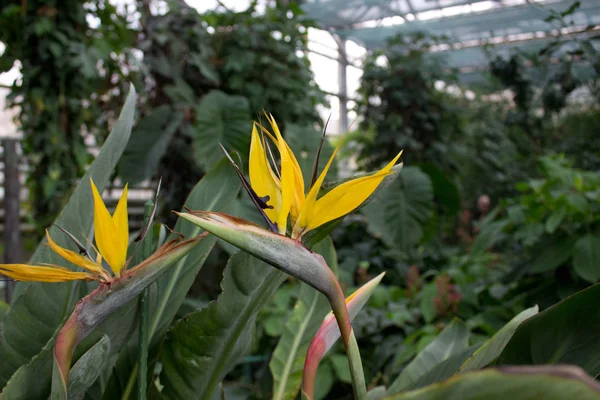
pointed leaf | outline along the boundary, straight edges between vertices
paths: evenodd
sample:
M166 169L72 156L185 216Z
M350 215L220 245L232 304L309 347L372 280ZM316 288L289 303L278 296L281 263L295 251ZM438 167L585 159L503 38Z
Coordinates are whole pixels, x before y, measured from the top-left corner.
M447 359L454 354L464 351L468 345L469 331L466 325L461 321L456 319L447 327L409 363L395 381L389 386L388 393L394 393L411 388L415 382L438 364Z
M109 359L110 353L110 339L107 335L103 334L100 340L81 357L73 366L69 374L68 399L78 399L83 398L84 394L100 375Z
M482 344L474 353L473 355L466 360L460 368L460 372L466 372L483 368L495 360L501 353L511 338L522 322L537 314L539 310L539 306L535 306L521 312L505 325L489 339Z

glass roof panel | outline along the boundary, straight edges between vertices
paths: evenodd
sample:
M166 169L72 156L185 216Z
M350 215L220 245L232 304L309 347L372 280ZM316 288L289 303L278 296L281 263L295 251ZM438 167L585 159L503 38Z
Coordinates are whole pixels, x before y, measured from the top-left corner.
M462 42L525 33L545 32L558 27L543 21L549 14L549 7L562 12L573 4L573 0L551 0L534 3L524 3L524 0L485 0L479 1L451 0L398 0L394 1L372 0L309 0L302 6L307 14L322 24L323 28L332 31L344 38L351 39L369 48L381 47L388 37L400 33L427 32L434 35L444 35L449 37L449 42ZM573 14L567 17L566 21L574 26L600 25L600 0L581 0L580 8ZM395 23L385 23L395 17Z

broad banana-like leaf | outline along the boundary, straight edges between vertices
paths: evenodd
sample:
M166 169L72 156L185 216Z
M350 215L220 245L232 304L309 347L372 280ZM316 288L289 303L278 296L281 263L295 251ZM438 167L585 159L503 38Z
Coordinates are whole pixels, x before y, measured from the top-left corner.
M417 390L398 393L383 399L392 400L430 400L434 399L453 400L503 400L507 399L516 400L563 400L567 399L588 400L600 400L600 384L589 376L580 368L568 365L545 365L540 366L516 367L512 366L485 370L458 375L446 381L428 386Z
M120 277L100 286L87 296L77 303L74 311L58 334L54 352L53 395L67 392L68 374L74 349L79 342L86 337L108 317L117 310L123 307L136 297L170 267L190 252L207 235L201 235L194 238L181 241L176 240L168 242L150 257L135 267L127 271ZM55 379L58 373L61 379Z
M149 295L149 319L150 348L149 361L155 360L162 340L208 255L216 242L215 236L209 236L191 250L189 254L179 261L155 282ZM225 211L232 203L238 194L241 184L235 172L225 157L199 181L190 193L185 203L186 208L203 209L211 211ZM137 378L137 335L133 335L132 339L122 351L110 377L104 395L104 399L125 398L128 392L126 387L131 387ZM193 237L201 233L202 229L198 226L180 218L177 222L173 230L187 237ZM172 234L167 240L175 239L178 235ZM153 370L151 364L149 370Z
M219 383L241 355L245 353L253 335L254 322L257 314L268 301L287 276L281 272L245 252L237 252L230 260L224 271L221 294L217 300L212 302L205 308L188 315L174 325L168 333L160 352L160 360L162 367L160 382L164 387L161 393L161 399L196 399L209 400L213 394L217 393Z
M39 353L53 336L64 319L71 311L78 299L77 292L73 286L80 284L75 282L65 283L18 283L12 305L3 318L0 341L0 387L4 387L9 379L19 367L29 363L35 355ZM65 207L54 223L82 238L88 236L91 231L93 219L93 201L90 186L90 177L94 180L99 190L103 190L128 141L133 122L136 94L132 85L118 120L104 144L99 154L77 186ZM44 238L29 262L36 263L45 263L64 264L63 260L49 249ZM50 234L60 246L77 251L72 242L55 227L50 227Z
M302 373L308 347L313 337L317 331L325 315L331 310L329 304L323 295L309 286L300 282L299 295L295 305L289 317L284 326L284 330L274 351L269 366L273 379L273 400L295 399L300 388L302 380ZM333 270L337 270L337 256L331 238L326 238L312 249L323 256L327 263Z

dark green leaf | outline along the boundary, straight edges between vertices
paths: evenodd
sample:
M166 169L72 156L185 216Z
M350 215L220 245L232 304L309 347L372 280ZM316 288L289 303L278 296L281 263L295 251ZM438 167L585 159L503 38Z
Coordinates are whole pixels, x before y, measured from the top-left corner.
M470 255L473 257L481 256L481 255L504 237L503 230L507 223L506 221L499 221L486 224L485 223L473 242Z
M551 234L555 232L555 231L560 225L562 221L566 215L566 207L559 207L558 210L554 210L545 222L545 226L546 232Z
M413 359L406 367L394 382L389 386L388 393L393 393L412 388L417 381L437 365L447 359L454 354L462 352L468 347L469 331L466 325L462 321L454 319L446 329Z
M251 117L248 100L240 96L233 96L214 90L203 96L196 109L196 122L191 129L191 133L196 160L200 166L206 170L210 169L214 164L222 158L223 152L219 146L220 142L230 153L236 151L246 160L249 150L251 134Z
M600 309L597 305L597 300L600 295L600 285L597 284L575 294L523 322L518 328L500 356L498 363L509 365L529 365L555 363L579 365L589 374L596 377L600 372L600 337L597 333L600 329Z
M374 235L381 238L387 245L393 248L406 251L412 246L418 243L423 235L423 227L430 217L433 209L433 188L429 177L417 168L413 167L405 167L400 172L395 180L378 195L377 201L370 202L363 209L364 214L368 217L368 229Z
M534 306L522 312L516 316L485 342L464 362L460 368L460 372L466 372L483 368L493 362L501 353L521 323L531 317L538 313L538 307Z
M564 237L549 244L542 246L540 246L538 255L534 258L529 267L530 272L535 273L540 273L552 270L558 267L567 261L572 255L575 242L575 239L571 237Z
M426 173L429 177L433 186L434 194L435 199L444 207L447 209L450 214L457 214L460 209L460 203L461 199L460 192L456 184L450 179L438 168L432 164L426 164L421 166L422 171Z
M129 142L118 165L118 174L125 181L131 184L135 184L152 177L155 173L161 159L167 150L172 137L184 118L183 112L173 112L168 105L162 105L152 110L150 114L144 117L134 128Z
M577 240L573 249L573 267L576 273L582 278L589 282L594 283L600 279L600 237L589 234Z

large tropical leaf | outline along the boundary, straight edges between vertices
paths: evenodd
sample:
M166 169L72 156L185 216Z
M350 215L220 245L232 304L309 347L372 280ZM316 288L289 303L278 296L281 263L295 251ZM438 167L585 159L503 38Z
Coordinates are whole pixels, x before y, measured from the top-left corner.
M389 387L388 393L394 393L411 388L414 383L420 378L437 365L447 359L454 354L461 352L468 348L469 331L467 327L462 321L456 319L448 326L407 365L399 376Z
M569 297L525 321L519 326L499 358L498 364L528 364L566 363L579 366L592 376L600 375L600 334L600 309L597 304L600 293L600 284L596 284Z
M160 360L163 366L160 376L160 382L164 387L160 396L166 399L210 399L222 379L240 356L244 354L251 339L255 319L258 312L272 296L287 275L246 253L238 251L230 260L224 271L224 277L222 281L222 294L205 308L189 315L176 323L168 333L160 352Z
M302 373L308 347L314 335L317 331L325 316L330 310L329 303L323 295L304 283L300 283L300 287L298 299L288 319L285 324L283 333L274 351L269 365L273 378L273 400L296 399L302 380ZM335 270L337 266L337 257L330 237L316 245L313 250L323 256L330 267Z
M416 167L405 167L400 172L395 180L379 194L378 200L364 206L363 211L368 218L368 228L371 233L382 238L388 246L404 251L419 242L423 234L423 226L429 218L433 209L433 188L429 177Z
M230 152L236 151L241 154L243 159L246 160L250 144L251 121L252 117L250 112L248 100L241 96L233 96L217 90L213 90L203 97L196 108L196 121L189 131L193 141L193 146L196 159L201 167L208 170L222 158L222 151L218 144L220 143Z
M65 317L69 314L78 298L77 292L72 286L80 283L42 283L18 284L15 298L11 307L3 319L0 340L0 387L4 386L10 377L20 366L29 362L49 341ZM85 243L85 239L91 230L93 218L93 201L89 178L90 176L101 191L107 183L128 141L133 121L136 95L132 86L119 119L104 144L99 154L77 186L65 207L54 223L75 234ZM65 264L65 261L51 251L44 238L31 258L31 262ZM50 233L59 245L76 250L72 242L55 227L50 227Z
M399 393L384 399L392 400L537 400L541 399L550 400L576 399L581 400L600 400L600 385L578 368L571 366L537 366L535 367L507 367L499 369L492 369L460 375L443 382L413 391Z
M149 299L151 354L157 353L159 344L181 305L208 255L217 240L213 235L205 239L184 258L158 279L150 292ZM190 193L184 205L191 209L214 211L222 211L229 206L236 196L241 185L236 173L227 160L223 158L210 172L201 179ZM137 334L133 339L121 353L104 395L107 399L123 397L127 387L137 378ZM186 237L193 237L201 233L201 228L183 219L178 219L173 231L183 234ZM169 239L173 239L177 236L173 233Z

